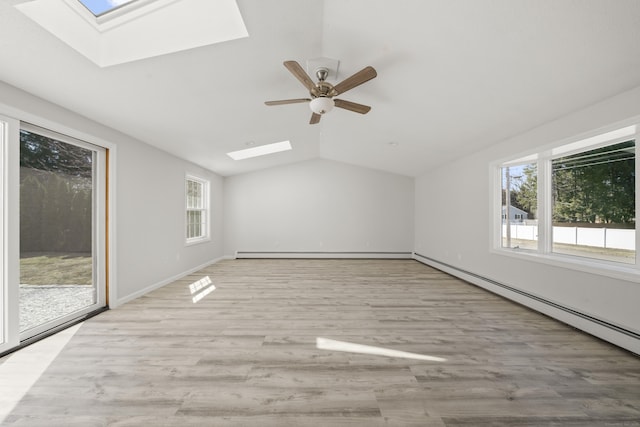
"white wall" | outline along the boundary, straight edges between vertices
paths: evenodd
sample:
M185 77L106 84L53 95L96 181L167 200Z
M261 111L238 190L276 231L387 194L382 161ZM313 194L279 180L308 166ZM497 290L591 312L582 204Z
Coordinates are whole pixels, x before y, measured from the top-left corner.
M411 252L413 245L413 178L354 166L328 160L316 159L285 166L225 178L225 253L232 256L237 251L274 252L306 252Z
M115 182L111 202L115 208L111 219L114 230L111 243L115 260L111 274L112 297L111 306L116 305L163 284L168 280L222 257L223 253L222 226L222 178L217 175L104 126L6 84L0 81L0 114L22 120L100 145L109 145L116 165L115 175L109 178ZM187 247L184 243L184 180L187 172L211 180L212 224L213 239L209 242ZM18 218L8 219L16 224Z
M640 283L632 282L498 254L490 252L491 244L491 204L492 195L490 169L491 162L625 120L640 114L640 87L550 123L429 172L416 180L415 252L449 265L494 280L630 330L640 334L640 311L637 306L640 299ZM606 330L515 295L516 299L620 345L640 353L640 342L610 333Z
M118 144L117 193L117 220L118 300L126 300L144 293L148 290L169 282L185 273L219 258L223 255L222 215L223 185L222 177L145 144L128 141ZM185 247L185 179L187 173L210 181L210 194L212 230L211 241Z

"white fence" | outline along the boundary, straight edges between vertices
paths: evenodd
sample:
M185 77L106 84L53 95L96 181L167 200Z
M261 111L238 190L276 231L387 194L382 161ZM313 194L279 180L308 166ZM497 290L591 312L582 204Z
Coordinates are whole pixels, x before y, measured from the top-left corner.
M574 227L561 227L553 226L553 242L558 243L617 249L635 250L635 229L594 228ZM534 240L538 240L538 227L535 225L511 224L511 239ZM506 224L503 224L503 236L506 236Z

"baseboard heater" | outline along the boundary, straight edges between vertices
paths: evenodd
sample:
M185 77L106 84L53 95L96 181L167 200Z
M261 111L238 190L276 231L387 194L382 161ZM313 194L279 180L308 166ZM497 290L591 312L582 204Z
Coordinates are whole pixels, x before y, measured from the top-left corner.
M356 259L413 259L413 252L394 252L372 251L365 252L355 251L237 251L235 255L236 259L251 258L318 258L329 259L333 258Z
M434 259L418 253L414 253L416 260L478 286L542 313L571 326L582 330L590 334L624 348L637 354L640 347L640 334L636 332L565 306L544 298L480 275ZM490 285L517 295L522 296L530 300L543 304L548 307L571 315L616 333L636 340L635 345L631 348L618 340L614 340L609 337L578 325L549 313L543 312L525 302L513 298L503 292L497 292L483 285L483 284Z

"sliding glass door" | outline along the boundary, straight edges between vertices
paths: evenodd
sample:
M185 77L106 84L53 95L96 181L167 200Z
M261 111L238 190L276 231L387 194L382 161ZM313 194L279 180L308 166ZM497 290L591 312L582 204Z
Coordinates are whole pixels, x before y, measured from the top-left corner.
M19 192L20 198L19 303L19 331L21 340L33 337L107 305L104 268L106 184L105 150L99 147L23 123L19 137L20 155Z

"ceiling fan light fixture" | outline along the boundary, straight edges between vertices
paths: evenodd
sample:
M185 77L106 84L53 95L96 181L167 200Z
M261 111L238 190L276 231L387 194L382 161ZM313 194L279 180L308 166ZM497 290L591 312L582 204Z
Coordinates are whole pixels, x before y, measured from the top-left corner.
M311 111L317 114L322 115L329 112L333 109L335 104L333 99L328 97L318 97L311 100L309 104Z

